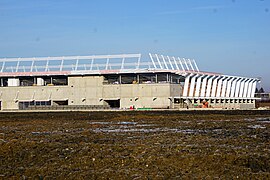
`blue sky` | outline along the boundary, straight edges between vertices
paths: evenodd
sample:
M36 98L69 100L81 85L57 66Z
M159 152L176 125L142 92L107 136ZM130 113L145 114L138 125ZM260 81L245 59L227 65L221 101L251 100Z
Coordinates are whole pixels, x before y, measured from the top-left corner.
M207 71L220 72L225 74L255 77L262 77L262 86L270 92L270 0L168 0L41 0L0 0L0 57L23 57L77 55L110 54L127 53L154 53L191 58L195 59L201 70Z

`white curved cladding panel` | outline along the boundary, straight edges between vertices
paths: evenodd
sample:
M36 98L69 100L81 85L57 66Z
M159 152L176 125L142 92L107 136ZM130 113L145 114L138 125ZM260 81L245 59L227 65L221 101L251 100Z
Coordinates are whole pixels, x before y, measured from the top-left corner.
M203 77L202 85L201 92L200 96L203 97L205 97L206 87L206 85L208 77L207 75L204 79Z
M217 88L217 84L219 77L215 78L213 81L212 88L211 97L215 97Z
M190 79L190 75L188 75L185 79L184 87L183 94L184 97L187 97L188 93L189 83Z
M240 87L241 83L243 80L243 78L241 78L237 81L236 86L235 93L234 97L239 97Z
M201 83L202 76L200 76L197 80L196 84L195 97L199 97L200 93Z
M191 80L189 93L189 97L194 97L194 92L196 79L198 76L197 75L193 77L192 76Z
M256 89L257 83L257 81L254 81L252 87L251 97L254 98L255 96Z
M250 98L251 98L252 94L251 96L253 83L255 80L251 80L249 83L248 88L247 97Z
M224 77L222 78L218 81L218 85L217 90L216 97L221 97L221 92L223 80L226 78Z
M240 78L235 78L237 79L233 80L232 84L231 89L230 97L235 97L235 92L236 84L239 79Z
M243 96L245 83L247 80L248 79L244 79L241 83L240 88L239 97L242 98Z
M229 97L230 97L231 89L233 79L231 79L227 82L226 91L226 95L224 96Z
M248 87L250 80L249 78L248 81L245 82L244 89L243 97L247 97L248 89Z
M226 94L224 93L226 93L227 83L228 80L226 79L224 79L222 84L222 88L221 97L225 97Z
M207 83L207 87L205 88L207 88L206 93L206 97L210 97L210 95L212 87L213 78L215 78L215 76L213 76L209 78Z

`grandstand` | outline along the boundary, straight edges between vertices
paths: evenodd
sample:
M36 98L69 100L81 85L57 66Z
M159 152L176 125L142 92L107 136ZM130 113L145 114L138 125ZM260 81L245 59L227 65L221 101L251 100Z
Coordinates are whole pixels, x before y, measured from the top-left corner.
M160 55L156 54L150 54L146 57L142 58L142 54L122 54L118 55L69 56L57 57L19 58L0 58L0 110L49 109L141 109L145 108L156 109L204 108L247 109L255 108L255 90L259 79L255 78L241 77L201 71L197 65L196 61L192 59Z

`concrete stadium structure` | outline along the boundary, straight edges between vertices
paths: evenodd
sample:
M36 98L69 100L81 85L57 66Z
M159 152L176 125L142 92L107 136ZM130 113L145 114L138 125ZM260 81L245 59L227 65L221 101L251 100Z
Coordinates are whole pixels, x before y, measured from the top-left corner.
M190 59L153 54L149 54L149 58L142 58L141 54L122 54L120 55L107 55L52 57L30 58L4 58L0 59L0 110L6 110L29 109L93 109L116 108L124 109L131 108L158 108L165 109L194 108L205 107L235 109L251 109L255 107L255 88L260 79L219 74L200 71L195 61Z

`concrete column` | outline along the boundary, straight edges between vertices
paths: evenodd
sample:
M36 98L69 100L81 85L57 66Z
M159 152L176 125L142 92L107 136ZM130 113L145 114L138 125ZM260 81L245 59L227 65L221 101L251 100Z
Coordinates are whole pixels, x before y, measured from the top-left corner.
M216 97L217 85L217 83L220 78L221 77L218 77L214 79L212 87L211 97Z
M231 89L231 87L233 79L232 77L230 80L228 80L226 88L226 92L225 97L230 97Z
M197 80L196 84L195 97L199 97L200 93L201 83L202 76L199 76Z
M213 79L217 76L214 76L210 77L207 83L206 97L210 97L211 89L212 89L212 85Z
M197 77L199 76L197 75L195 75L195 76L191 78L190 88L189 93L189 97L194 97L194 96L195 82Z
M219 81L218 79L218 85L217 90L216 97L221 97L221 92L223 80L227 78L226 77L222 77Z
M254 98L255 96L256 89L257 83L256 79L253 83L252 87L251 98Z
M248 89L249 84L250 80L249 78L245 83L244 88L244 90L243 97L247 97Z
M247 97L250 98L251 98L252 89L253 87L253 83L255 80L254 79L250 81L248 87Z
M209 76L205 76L207 77L203 78L202 85L201 92L200 96L203 97L205 97L206 87L207 80Z
M243 78L241 78L237 81L236 86L235 93L234 97L239 97L240 87L241 83L243 80Z
M227 83L228 80L226 79L224 79L222 84L222 88L221 97L225 97L226 94L224 93L226 93Z
M240 78L235 78L237 79L234 79L232 83L231 90L230 97L234 97L235 96L235 92L236 84L239 79Z
M183 93L183 97L187 97L188 95L189 84L190 78L191 75L187 75L185 79L184 88Z
M245 86L244 88L245 84L245 82L249 79L244 78L246 79L242 79L244 80L241 82L239 96L240 98L244 97L243 94L244 90Z

